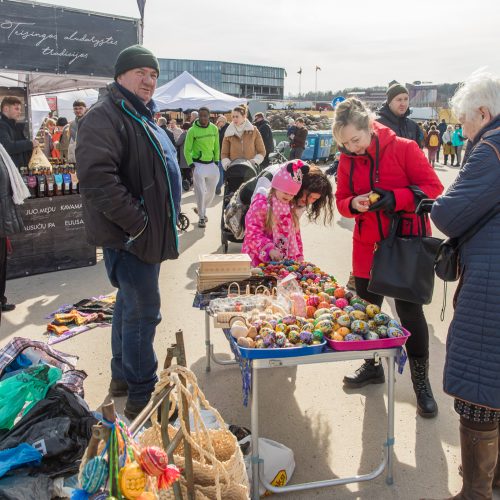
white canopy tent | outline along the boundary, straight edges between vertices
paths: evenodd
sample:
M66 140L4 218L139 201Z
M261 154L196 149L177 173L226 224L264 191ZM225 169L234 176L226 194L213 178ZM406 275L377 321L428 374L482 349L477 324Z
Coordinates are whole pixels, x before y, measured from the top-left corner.
M194 77L189 72L185 71L174 79L157 89L153 97L160 110L180 110L184 111L197 109L204 106L215 112L225 112L246 101L247 99L230 96L210 87Z
M72 103L77 99L82 99L89 106L97 101L98 93L96 89L106 86L111 80L107 78L91 78L84 76L56 75L42 74L30 72L1 72L0 77L0 86L21 87L26 87L29 96L30 112L31 135L35 137L43 121L50 111L45 97L53 96L57 97L59 116L64 116L70 121L74 119ZM51 94L58 90L62 92Z
M47 94L42 97L57 97L57 102L58 116L67 118L70 121L74 120L75 116L73 112L73 102L78 99L84 101L89 109L98 99L99 92L94 89L87 89L85 90L78 90L51 94Z

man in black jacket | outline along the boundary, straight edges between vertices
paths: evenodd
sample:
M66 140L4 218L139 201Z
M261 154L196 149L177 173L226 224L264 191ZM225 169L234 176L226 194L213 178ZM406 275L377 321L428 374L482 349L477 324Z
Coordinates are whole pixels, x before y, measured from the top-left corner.
M176 224L180 203L180 174L175 150L166 134L154 121L155 104L152 98L159 73L159 65L155 56L142 46L136 45L121 51L115 64L115 82L108 86L108 93L86 113L80 122L76 152L78 174L83 202L85 224L89 242L102 247L107 272L112 285L118 288L112 328L112 349L110 393L114 396L128 396L124 414L130 419L135 418L148 402L157 380L157 361L153 346L156 327L161 320L159 282L160 262L178 257L178 244Z
M254 124L259 131L262 137L265 147L266 151L266 155L263 161L260 166L261 170L269 165L269 156L274 150L274 141L271 127L269 123L261 112L256 112L254 119Z
M26 138L22 124L17 123L21 116L22 112L22 102L18 97L12 96L7 96L2 99L0 106L1 111L0 116L0 142L4 147L12 159L15 165L19 168L25 166L27 167L30 159L33 148L39 145L38 141L34 140L32 141Z
M416 122L407 117L410 115L409 102L409 98L408 89L399 83L395 83L389 87L386 93L387 97L387 101L378 111L377 121L382 124L390 128L395 132L397 136L413 140L422 148L423 146L423 134Z

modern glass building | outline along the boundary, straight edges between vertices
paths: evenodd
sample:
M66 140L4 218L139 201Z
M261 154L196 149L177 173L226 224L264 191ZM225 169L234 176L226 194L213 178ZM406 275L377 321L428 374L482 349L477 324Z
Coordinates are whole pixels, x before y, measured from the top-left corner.
M285 70L282 68L213 61L170 59L160 59L160 77L158 81L158 87L179 76L182 72L187 71L202 82L222 92L238 97L284 99L284 82Z

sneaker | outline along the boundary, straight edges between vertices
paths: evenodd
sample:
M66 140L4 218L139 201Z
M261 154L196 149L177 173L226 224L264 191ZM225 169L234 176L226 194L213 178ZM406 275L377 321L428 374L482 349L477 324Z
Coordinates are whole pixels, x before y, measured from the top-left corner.
M133 421L141 412L146 406L149 402L144 402L132 401L128 398L126 404L124 411L124 415L130 420L128 421Z
M198 209L196 208L197 207L193 208L193 211L196 212L194 213L198 215L199 213ZM208 217L206 216L202 218L205 220L203 221L208 222ZM201 217L200 219L202 219Z
M2 312L8 312L13 310L17 307L16 306L15 304L4 303L6 304L2 304L1 308L2 310Z
M116 379L112 379L110 383L109 390L108 389L109 394L113 396L114 397L122 397L127 396L128 392L128 385L126 381L124 380Z
M206 227L206 223L205 218L200 218L198 223L198 227L200 228L204 228Z
M381 384L385 382L385 377L383 368L381 364L375 364L373 360L366 360L360 368L357 369L355 373L344 377L343 381L346 388L360 388L369 384Z

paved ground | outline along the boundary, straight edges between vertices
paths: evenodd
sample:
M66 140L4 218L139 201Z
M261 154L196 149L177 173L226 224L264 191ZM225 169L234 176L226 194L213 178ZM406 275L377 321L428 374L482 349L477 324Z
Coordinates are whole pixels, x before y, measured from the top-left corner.
M309 366L265 372L260 378L261 394L261 434L285 444L294 450L297 466L293 481L298 482L365 473L373 469L380 461L387 413L385 385L368 387L356 392L348 392L342 389L342 375L360 364L352 362ZM408 370L396 377L395 484L389 488L381 477L371 482L282 496L289 499L329 498L348 499L396 499L413 500L426 496L442 498L458 491L461 481L458 475L459 453L458 419L452 408L452 399L443 393L441 383L447 328L453 312L448 304L444 322L439 319L443 295L442 283L437 281L433 303L425 308L431 335L431 380L440 409L438 418L429 421L416 417L414 397ZM160 360L164 358L167 346L173 341L176 329L183 328L187 350L188 364L196 374L211 403L219 409L227 422L249 426L249 409L242 407L239 368L215 366L209 374L205 373L204 340L204 314L191 307L195 289L195 271L199 254L221 252L219 226L221 197L217 197L216 202L208 212L209 222L205 231L193 225L181 236L182 254L179 260L165 263L161 272L162 308L163 320L158 329L155 346ZM4 315L0 332L0 346L16 335L44 339L44 317L62 304L75 302L85 297L112 292L102 261L93 267L18 279L7 283L8 298L19 305L15 311ZM303 235L306 258L334 274L341 283L346 281L350 271L352 222L337 215L331 228L304 224ZM99 328L59 344L60 349L80 356L79 367L87 372L86 399L94 409L108 398L110 343L110 328ZM216 353L229 357L229 350L221 331L214 331ZM457 169L438 166L437 171L445 185L449 185L457 174ZM184 195L183 209L195 222L193 192ZM240 246L232 244L229 251L238 252ZM452 285L448 291L449 305L454 289ZM121 409L125 401L118 399L117 406ZM383 306L394 313L390 303Z

